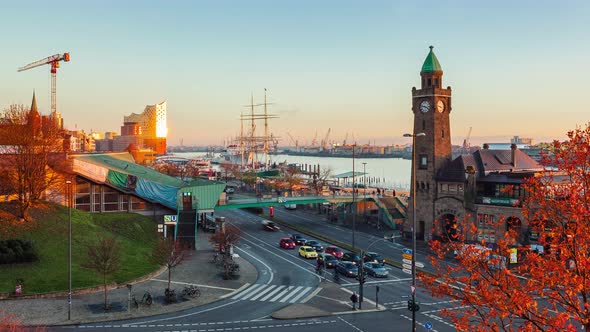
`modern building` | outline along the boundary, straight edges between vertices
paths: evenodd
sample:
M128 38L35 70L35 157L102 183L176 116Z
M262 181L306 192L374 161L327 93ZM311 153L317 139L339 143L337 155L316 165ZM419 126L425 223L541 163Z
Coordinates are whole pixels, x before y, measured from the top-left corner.
M421 70L421 89L412 88L412 110L414 114L414 135L425 133L415 137L415 158L412 162L412 168L415 173L415 190L411 193L410 202L415 194L416 210L410 203L403 229L405 236L411 236L413 216L416 215L416 233L419 240L428 240L436 237L453 240L459 232L467 242L485 239L488 243L496 242L508 228L516 228L522 235L521 241L526 242L529 232L521 212L521 199L525 194L522 186L528 176L533 176L544 168L514 145L508 150L492 150L486 145L480 150L452 158L450 123L450 116L452 109L452 90L450 86L443 88L443 70L431 46ZM475 225L466 229L461 225Z

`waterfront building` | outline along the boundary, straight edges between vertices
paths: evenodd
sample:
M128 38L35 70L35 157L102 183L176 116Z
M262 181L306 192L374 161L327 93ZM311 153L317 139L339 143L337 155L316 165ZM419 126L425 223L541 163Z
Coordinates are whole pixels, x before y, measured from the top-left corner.
M445 238L454 238L457 233L464 235L467 241L479 241L485 239L487 243L493 243L499 240L508 228L516 229L521 235L520 242L531 241L530 232L522 215L521 206L521 199L524 195L523 184L527 178L543 170L541 165L520 150L514 143L509 150L490 149L489 145L484 145L483 149L452 158L450 123L450 114L452 110L452 87L442 88L443 70L431 46L429 51L421 70L421 89L412 88L412 109L414 116L414 125L413 134L425 133L425 136L415 137L415 158L412 162L416 180L414 193L416 200L416 211L410 203L403 231L405 236L411 236L412 219L415 212L417 225L416 230L418 240L428 240L436 237ZM463 221L474 226L475 232L471 232L471 227L462 228Z

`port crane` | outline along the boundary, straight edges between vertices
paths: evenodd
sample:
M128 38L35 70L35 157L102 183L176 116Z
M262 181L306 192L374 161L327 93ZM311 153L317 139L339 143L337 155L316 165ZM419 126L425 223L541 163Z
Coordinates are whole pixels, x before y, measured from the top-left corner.
M56 77L57 69L61 66L58 64L62 61L69 62L70 60L70 55L67 51L66 53L53 55L44 59L33 62L18 69L18 72L20 72L34 68L44 65L51 65L51 115L54 116L56 115Z
M294 139L290 133L288 131L287 134L289 137L292 143L296 145L295 146L296 151L298 151L298 141Z
M329 146L328 141L331 130L331 128L329 128L324 138L321 142L321 146L324 151L325 151L329 150Z

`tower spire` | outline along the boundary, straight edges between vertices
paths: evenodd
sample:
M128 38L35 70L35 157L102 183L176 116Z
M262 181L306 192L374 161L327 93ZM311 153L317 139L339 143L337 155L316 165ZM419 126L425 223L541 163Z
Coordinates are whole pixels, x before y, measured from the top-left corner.
M33 90L32 104L31 105L30 112L33 112L38 113L36 98L35 94L35 90Z

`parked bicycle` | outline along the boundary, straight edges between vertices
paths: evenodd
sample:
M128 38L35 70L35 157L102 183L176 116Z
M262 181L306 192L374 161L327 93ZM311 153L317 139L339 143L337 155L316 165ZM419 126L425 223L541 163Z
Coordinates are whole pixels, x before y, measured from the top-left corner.
M199 297L201 294L200 290L195 286L194 285L190 285L183 288L182 295L185 299L187 297L194 298Z
M166 288L165 291L165 302L168 303L176 302L177 298L176 299L176 294L174 289L170 289Z
M135 294L132 294L132 298L131 301L137 309L139 306L140 305L145 305L149 306L153 303L153 299L151 295L148 291L145 291L141 300L139 301L136 299Z

